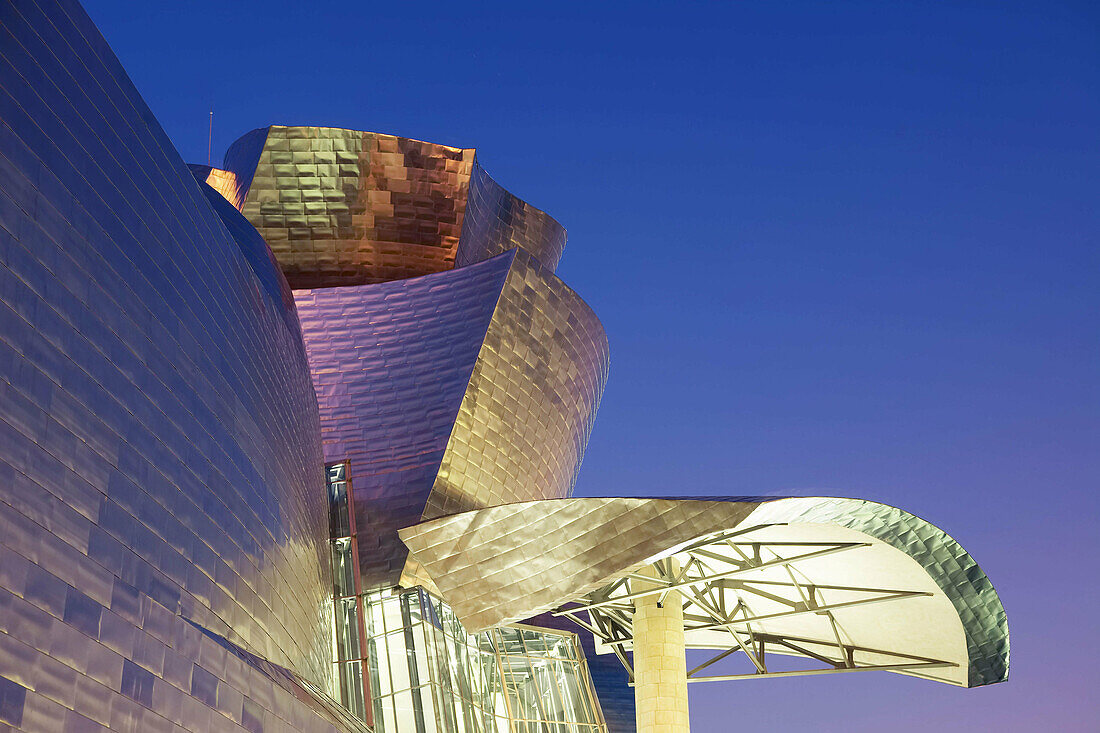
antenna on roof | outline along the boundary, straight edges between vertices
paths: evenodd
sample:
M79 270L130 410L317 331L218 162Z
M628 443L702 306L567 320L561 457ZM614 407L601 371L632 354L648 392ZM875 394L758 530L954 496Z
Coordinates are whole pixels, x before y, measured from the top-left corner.
M210 110L209 127L208 146L207 165L210 166L211 164L212 137L212 133L214 114L213 107L212 105Z

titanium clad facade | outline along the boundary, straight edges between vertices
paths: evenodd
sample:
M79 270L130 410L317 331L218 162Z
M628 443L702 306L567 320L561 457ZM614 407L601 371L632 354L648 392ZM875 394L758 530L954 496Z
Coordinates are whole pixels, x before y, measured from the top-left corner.
M463 222L462 235L456 257L455 267L462 267L517 247L525 250L551 272L555 270L566 245L566 230L548 214L514 196L494 181L475 159L471 177Z
M272 126L251 131L229 146L222 169L200 166L202 179L243 212L269 243L293 288L305 289L387 282L467 266L519 247L553 273L563 254L567 232L553 217L518 198L496 183L476 160L475 150L456 148L388 135L336 128Z
M658 576L683 597L689 647L720 648L727 628L734 626L768 636L774 652L830 660L839 643L830 623L850 642L847 659L833 660L845 668L881 668L972 688L1004 681L1008 675L1009 639L1005 611L995 590L973 558L942 530L900 509L862 500L830 498L732 497L701 499L578 498L493 507L437 519L399 533L467 629L476 630L505 624L522 614L551 610L560 617L569 602L588 614L604 645L631 644L628 605L642 593L629 593L639 568L678 559L680 571L666 566ZM726 618L720 608L737 609Z
M209 186L218 193L235 208L239 210L242 205L239 193L239 183L235 174L226 170L203 165L190 164L189 167L197 179Z
M629 654L655 649L631 621L636 599L671 594L690 644L724 651L692 673L741 651L756 670L710 680L767 675L763 654L804 656L826 666L776 675L886 669L970 687L1006 679L1009 648L1004 610L988 579L959 544L925 521L894 508L848 499L749 497L710 499L570 499L608 375L608 339L592 309L554 274L567 234L554 219L504 190L476 163L474 151L344 128L270 126L252 131L232 144L221 168L184 165L90 20L72 0L0 3L0 730L308 731L454 733L626 733L635 729Z
M225 156L225 167L236 176L241 210L269 243L293 288L311 288L384 282L452 269L455 260L474 151L374 133L332 128L274 126L249 133L232 146Z
M293 286L320 408L324 456L329 463L346 462L358 531L355 540L363 591L434 586L397 537L397 530L437 516L510 502L567 497L572 492L608 372L608 344L600 321L582 300L553 274L566 242L566 231L552 217L507 192L464 150L371 133L337 129L269 127L247 133L227 151L222 171L197 166L196 174L236 204L266 238ZM604 681L622 677L601 661L595 666ZM612 718L626 720L634 715L629 701Z
M564 498L572 492L609 370L607 337L594 313L577 295L520 248L515 250L514 259L463 401L425 513L425 519L475 508L535 499Z
M20 730L354 730L358 726L318 691L329 687L331 672L327 611L331 592L318 413L292 302L260 239L230 206L218 214L178 156L90 20L74 2L0 4L0 470L0 725Z
M461 270L382 284L295 291L321 414L321 433L326 462L350 460L349 471L354 493L362 582L365 589L393 586L399 579L407 553L395 534L400 528L419 522L448 444L449 438L509 269L510 254Z
M322 439L327 462L349 460L357 517L362 583L366 589L386 587L418 582L416 567L406 567L407 552L397 537L396 530L445 513L533 498L559 498L570 495L607 375L607 341L598 320L575 294L523 252L515 250L477 264L449 272L383 284L295 291L321 412Z

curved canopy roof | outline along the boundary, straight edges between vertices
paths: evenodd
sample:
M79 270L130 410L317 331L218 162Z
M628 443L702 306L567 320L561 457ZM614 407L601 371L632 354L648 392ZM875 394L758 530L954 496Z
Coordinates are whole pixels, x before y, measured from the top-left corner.
M899 509L857 499L737 497L707 499L579 498L520 503L455 514L401 530L400 536L468 630L474 631L515 621L549 610L571 618L594 633L605 649L625 657L632 644L631 619L634 598L649 594L679 594L684 607L687 647L723 650L712 662L739 650L753 663L752 676L883 669L964 686L980 686L1007 678L1009 645L1005 612L988 578L959 544L935 526ZM778 672L767 664L774 654L813 659L816 669ZM646 565L657 569L660 584L633 585ZM703 677L707 662L689 674L689 680L734 678L743 676Z

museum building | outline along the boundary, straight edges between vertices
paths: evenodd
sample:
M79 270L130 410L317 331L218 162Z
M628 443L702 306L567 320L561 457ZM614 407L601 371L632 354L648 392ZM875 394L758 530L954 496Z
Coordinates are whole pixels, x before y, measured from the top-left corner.
M567 239L562 225L494 182L471 150L338 128L268 126L241 136L218 167L185 165L87 14L71 0L0 1L0 726L13 730L300 731L587 733L686 731L688 683L880 670L972 688L1008 678L1009 646L1006 614L989 580L963 548L935 526L902 510L858 499L797 497L575 498L571 496L609 370L608 340L596 315L555 273Z

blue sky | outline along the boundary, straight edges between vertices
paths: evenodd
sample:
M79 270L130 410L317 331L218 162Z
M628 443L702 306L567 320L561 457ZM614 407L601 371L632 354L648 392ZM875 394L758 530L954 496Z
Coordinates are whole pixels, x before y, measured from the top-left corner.
M185 159L205 162L209 107L215 105L215 161L237 135L270 123L361 128L471 148L501 185L553 214L571 233L559 272L598 312L612 341L611 377L578 485L578 495L818 493L864 497L904 507L946 529L973 554L997 586L1009 614L1014 666L1008 684L966 691L883 673L692 687L694 730L864 731L1091 730L1097 725L1100 639L1096 624L1100 454L1099 229L1100 10L1086 2L922 3L448 3L252 2L124 3L90 0L86 6Z

